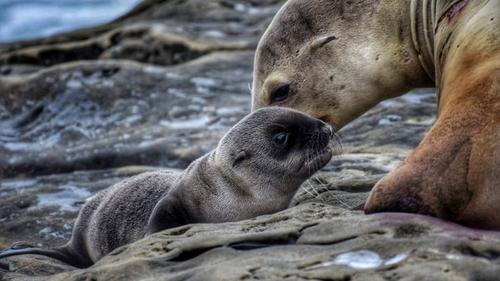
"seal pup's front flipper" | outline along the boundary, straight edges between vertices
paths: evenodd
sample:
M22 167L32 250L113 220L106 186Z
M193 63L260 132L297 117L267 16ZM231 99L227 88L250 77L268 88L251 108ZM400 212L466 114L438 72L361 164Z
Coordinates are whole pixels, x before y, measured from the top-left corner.
M163 230L172 228L184 225L189 223L185 209L180 204L181 201L176 199L175 196L166 196L159 201L156 205L148 221L146 229L146 236Z

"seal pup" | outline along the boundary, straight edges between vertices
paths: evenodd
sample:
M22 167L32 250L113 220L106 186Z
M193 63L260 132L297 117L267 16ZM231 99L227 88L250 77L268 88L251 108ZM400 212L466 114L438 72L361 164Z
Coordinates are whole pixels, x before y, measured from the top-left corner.
M283 210L288 207L292 198L302 183L331 159L333 152L332 138L334 134L330 125L294 110L282 108L268 108L254 112L243 119L227 132L214 150L194 161L183 172L163 171L147 172L122 181L96 194L83 206L76 220L70 241L64 246L50 250L31 248L7 250L0 254L0 258L23 254L33 254L49 256L77 267L88 267L117 247L133 242L149 234L169 228L192 223L225 222L246 219Z
M383 100L399 96L414 88L436 86L438 100L437 120L422 142L400 166L385 177L374 188L364 210L368 213L387 211L400 211L427 214L477 227L500 229L500 198L498 188L500 181L500 61L500 1L474 0L364 0L342 1L318 0L289 0L278 12L259 42L255 58L252 92L252 111L267 106L283 106L293 108L325 121L339 129Z

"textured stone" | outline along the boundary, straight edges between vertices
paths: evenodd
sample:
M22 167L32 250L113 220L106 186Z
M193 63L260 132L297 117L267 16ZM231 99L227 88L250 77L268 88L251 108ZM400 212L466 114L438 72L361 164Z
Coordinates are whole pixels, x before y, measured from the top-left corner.
M4 248L19 240L41 247L52 247L63 244L70 236L73 221L85 198L129 176L160 167L182 169L194 159L213 149L224 132L249 112L253 54L259 37L283 1L267 0L228 1L224 0L146 0L126 15L108 24L36 40L0 45L0 247ZM396 166L421 139L434 120L436 100L432 90L424 89L379 104L339 132L343 152L306 183L294 198L291 208L280 213L234 223L191 225L165 231L118 249L88 269L76 269L44 257L26 256L0 261L0 273L3 280L392 280L498 280L499 233L477 231L427 217L401 214L365 215L355 209L363 203L375 182Z
M68 271L42 277L36 280L249 280L254 279L271 280L493 280L499 267L497 259L500 252L500 233L473 230L436 219L418 215L389 213L366 216L361 213L316 203L308 203L278 213L235 223L189 225L161 232L116 250L88 269ZM5 280L23 280L29 274L45 274L49 271L67 269L48 259L36 263L47 263L43 269L33 267L4 275ZM20 257L12 266L33 259L29 257Z

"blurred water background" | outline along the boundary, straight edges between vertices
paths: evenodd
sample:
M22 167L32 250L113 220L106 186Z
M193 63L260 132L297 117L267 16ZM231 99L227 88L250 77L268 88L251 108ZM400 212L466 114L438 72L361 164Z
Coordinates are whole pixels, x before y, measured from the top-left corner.
M64 31L67 31L82 27L86 27L106 22L111 20L127 12L141 0L0 0L0 42L6 42L41 37Z

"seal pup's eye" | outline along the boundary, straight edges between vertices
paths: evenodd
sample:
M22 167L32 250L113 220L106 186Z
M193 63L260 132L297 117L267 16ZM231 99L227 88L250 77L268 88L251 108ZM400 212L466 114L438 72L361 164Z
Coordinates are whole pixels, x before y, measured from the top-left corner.
M289 84L283 84L273 89L271 93L271 103L279 102L284 100L288 98L289 94L290 86Z
M285 132L280 132L274 135L273 134L272 140L273 144L279 148L283 148L287 146L289 137L289 133Z

